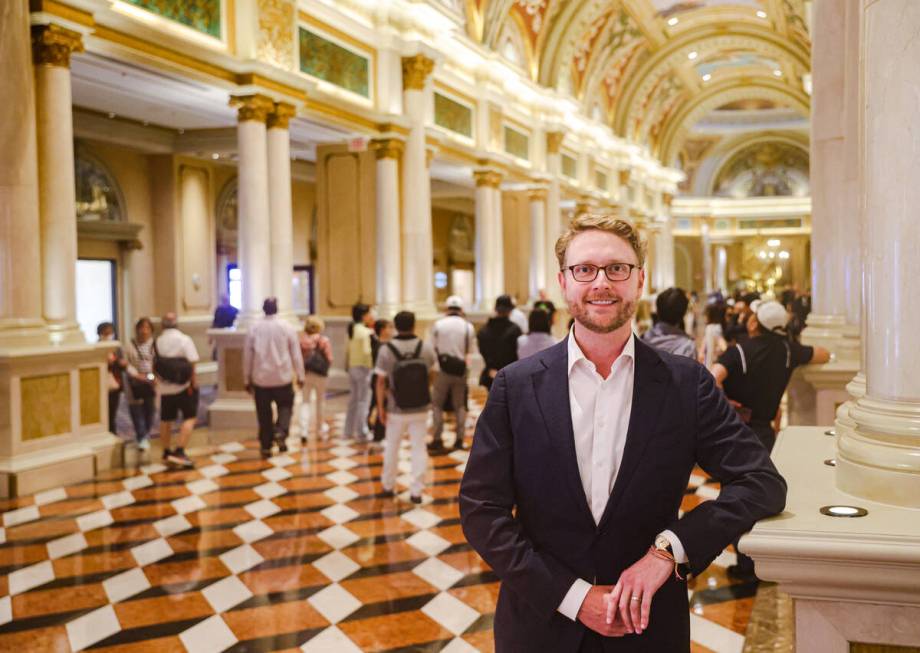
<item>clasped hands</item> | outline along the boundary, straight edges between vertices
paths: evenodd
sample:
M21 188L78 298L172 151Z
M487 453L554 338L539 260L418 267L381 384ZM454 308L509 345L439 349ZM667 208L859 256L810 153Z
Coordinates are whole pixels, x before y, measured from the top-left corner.
M628 634L641 634L648 627L651 604L654 595L672 573L675 567L667 561L648 552L643 557L623 572L615 586L594 585L588 592L577 615L579 621L589 628L606 637L618 637Z

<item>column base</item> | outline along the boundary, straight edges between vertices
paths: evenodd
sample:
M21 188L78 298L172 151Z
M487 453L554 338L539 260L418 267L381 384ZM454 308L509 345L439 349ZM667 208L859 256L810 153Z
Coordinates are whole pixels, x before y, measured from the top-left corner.
M830 426L834 424L839 407L852 398L847 389L848 385L859 372L859 363L849 360L838 360L827 364L805 366L798 369L795 374L809 385L814 394L814 402L812 406L802 406L808 413L813 406L813 421L797 420L793 423L799 425L823 425ZM802 403L797 399L794 403L798 405Z
M910 508L920 508L920 404L883 400L862 396L849 411L849 417L854 423L854 427L841 431L837 446L837 487L850 494L877 502Z
M48 336L51 343L55 345L66 344L81 344L86 342L85 336L79 326L77 322L62 322L60 323L48 322L47 325Z
M807 325L801 335L801 342L806 345L815 346L820 346L835 354L836 362L855 364L858 370L861 352L859 326L847 324L845 317L836 315L817 315L813 313L808 316Z
M0 351L7 348L40 347L48 344L48 332L45 324L42 320L22 319L0 319Z

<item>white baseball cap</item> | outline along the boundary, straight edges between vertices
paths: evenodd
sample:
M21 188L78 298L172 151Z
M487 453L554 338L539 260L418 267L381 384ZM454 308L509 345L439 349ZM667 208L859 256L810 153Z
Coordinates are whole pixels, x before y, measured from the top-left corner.
M779 303L775 301L765 301L760 303L756 311L757 321L765 328L771 331L778 329L784 329L788 321L788 316L785 308Z
M463 300L460 296L452 295L447 298L446 303L446 308L463 309Z

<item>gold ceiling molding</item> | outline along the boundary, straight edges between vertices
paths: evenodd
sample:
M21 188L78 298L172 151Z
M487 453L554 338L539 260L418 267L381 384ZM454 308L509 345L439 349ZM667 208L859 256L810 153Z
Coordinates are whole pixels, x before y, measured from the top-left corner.
M29 0L29 7L31 12L37 12L46 13L86 27L92 27L96 25L92 14L69 6L55 0Z
M31 31L33 62L37 65L45 65L69 68L71 54L75 52L84 52L84 47L81 34L54 24L48 25L32 25Z

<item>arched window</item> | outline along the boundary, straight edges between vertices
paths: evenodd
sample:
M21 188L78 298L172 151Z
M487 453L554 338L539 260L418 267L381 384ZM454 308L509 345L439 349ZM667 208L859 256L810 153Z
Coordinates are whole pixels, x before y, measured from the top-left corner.
M94 222L98 221L121 222L125 220L124 205L120 190L112 175L103 163L89 153L84 146L76 143L74 152L76 201L75 206L76 219L80 222Z

